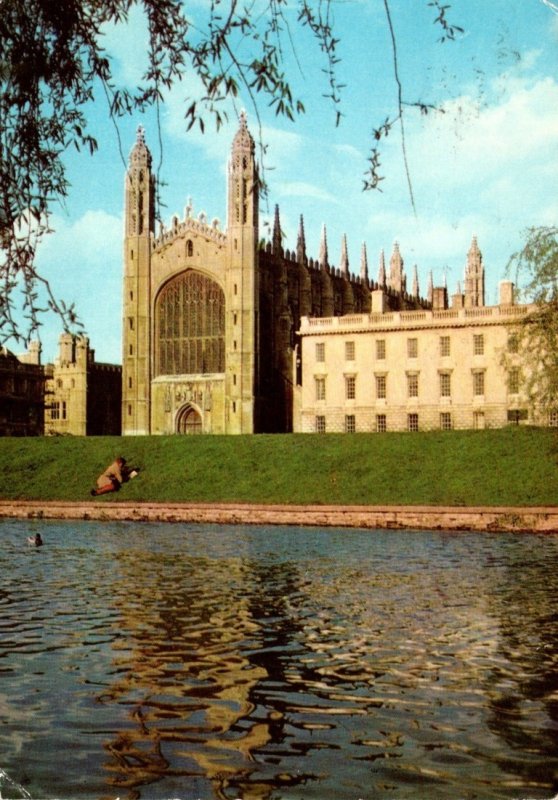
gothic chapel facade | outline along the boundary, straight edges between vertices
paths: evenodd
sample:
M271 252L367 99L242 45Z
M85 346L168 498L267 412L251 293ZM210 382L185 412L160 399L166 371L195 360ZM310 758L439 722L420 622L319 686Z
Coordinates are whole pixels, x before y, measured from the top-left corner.
M123 311L122 431L129 435L182 433L236 434L292 431L297 379L296 362L301 317L329 317L372 311L372 295L379 286L368 279L366 252L363 246L359 277L349 274L346 241L342 243L340 268L330 266L324 228L318 260L307 258L302 217L295 253L282 248L279 213L276 209L272 242L260 245L258 221L259 183L254 144L243 113L233 142L228 170L227 228L222 232L217 219L209 223L203 213L194 218L189 204L182 222L174 216L170 228L155 233L155 189L151 155L140 127L131 155L125 181L125 222ZM384 286L386 306L397 311L428 306L415 291L408 295L398 251L392 256L389 286Z

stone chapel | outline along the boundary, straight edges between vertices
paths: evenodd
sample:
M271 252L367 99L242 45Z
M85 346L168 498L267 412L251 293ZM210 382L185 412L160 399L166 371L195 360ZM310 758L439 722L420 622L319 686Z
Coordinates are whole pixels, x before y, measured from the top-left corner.
M155 229L155 179L152 170L152 158L141 127L131 152L125 180L125 219L123 305L122 433L130 435L186 433L237 434L292 431L301 378L299 330L302 317L325 318L371 312L374 292L381 288L383 306L394 311L428 308L432 303L419 297L416 275L409 293L397 245L391 258L389 273L379 277L379 284L369 280L366 249L363 244L359 276L350 275L345 238L342 243L340 265L335 268L329 261L325 226L317 260L307 257L303 220L301 216L296 251L283 249L279 213L276 207L271 243L261 240L258 219L260 185L254 143L243 112L232 145L229 162L226 230L221 230L218 220L209 221L203 213L194 218L189 203L182 220L174 217L169 228Z

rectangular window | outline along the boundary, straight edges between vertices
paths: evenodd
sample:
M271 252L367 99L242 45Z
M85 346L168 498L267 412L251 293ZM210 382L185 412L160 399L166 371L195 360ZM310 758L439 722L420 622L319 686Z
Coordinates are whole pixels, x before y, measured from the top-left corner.
M473 425L474 429L485 429L485 417L484 412L478 411L473 413Z
M511 368L508 374L508 394L519 394L519 384L520 380L519 375L519 368Z
M356 429L355 415L345 415L345 433L355 433Z
M448 373L440 373L439 377L440 381L440 397L451 397L451 375Z
M407 415L407 427L408 431L413 432L417 432L419 429L419 421L417 413L412 413Z
M442 412L440 415L440 426L441 430L452 430L452 420L451 413L446 412Z
M51 409L51 418L52 420L56 420L60 418L60 402L56 402L52 404Z
M473 372L473 394L476 396L483 396L485 393L485 374L483 371Z
M316 362L325 362L325 343L316 343L315 350L315 354Z
M384 360L386 357L386 343L383 339L381 340L376 340L376 360Z
M409 358L418 358L418 338L408 338L407 341L407 353Z
M353 361L355 358L355 341L346 341L345 344L345 360L349 361Z
M550 427L558 427L558 412L557 410L553 410L549 412L549 421L548 423Z
M376 431L381 433L387 431L387 420L385 414L381 414L376 416Z
M387 393L387 379L385 375L376 375L376 395L377 399L386 399Z
M62 401L62 412L61 417L62 419L66 419L67 417L67 408L66 401Z
M474 355L484 355L484 334L475 334L473 338L473 349Z
M407 374L408 397L418 397L419 390L418 383L418 373Z
M325 416L315 416L315 431L318 433L326 433L326 420Z
M518 353L519 349L519 338L517 333L513 332L508 334L508 353Z
M315 377L315 400L325 400L326 394L325 381L325 377Z
M346 399L355 399L356 395L356 376L345 376L346 392Z
M440 336L440 356L445 357L450 356L450 336Z

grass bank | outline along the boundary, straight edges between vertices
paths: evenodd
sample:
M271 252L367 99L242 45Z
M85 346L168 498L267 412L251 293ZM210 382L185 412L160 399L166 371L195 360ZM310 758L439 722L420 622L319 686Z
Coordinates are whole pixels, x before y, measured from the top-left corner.
M558 454L556 432L547 429L509 428L503 430L337 435L146 437L111 437L5 438L0 441L0 499L90 501L89 491L99 472L119 454L141 467L141 474L118 493L97 498L95 502L113 501L188 502L241 502L295 504L436 505L512 505L516 506L555 505L558 501Z

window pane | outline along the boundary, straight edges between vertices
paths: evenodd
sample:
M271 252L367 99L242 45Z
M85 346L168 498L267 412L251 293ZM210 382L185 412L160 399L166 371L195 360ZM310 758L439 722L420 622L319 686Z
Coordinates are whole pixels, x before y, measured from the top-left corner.
M451 414L448 412L444 412L440 414L440 426L442 430L452 430L452 423Z
M451 396L451 378L450 374L446 373L441 373L439 377L440 377L440 395L443 397L447 397Z
M378 399L386 399L386 376L376 376L376 394Z
M376 359L383 360L386 356L386 344L385 340L376 340Z
M356 380L354 376L346 376L346 399L355 399L356 393Z
M407 341L408 358L416 358L418 355L418 338L410 338Z
M450 355L450 336L440 336L440 354L442 357L446 357Z
M204 374L224 371L225 300L223 291L215 281L193 270L176 277L165 286L158 297L156 313L157 355L156 374Z
M349 361L354 360L355 356L355 341L349 341L345 343L345 359Z
M325 343L316 343L316 361L319 362L324 362L325 360Z

